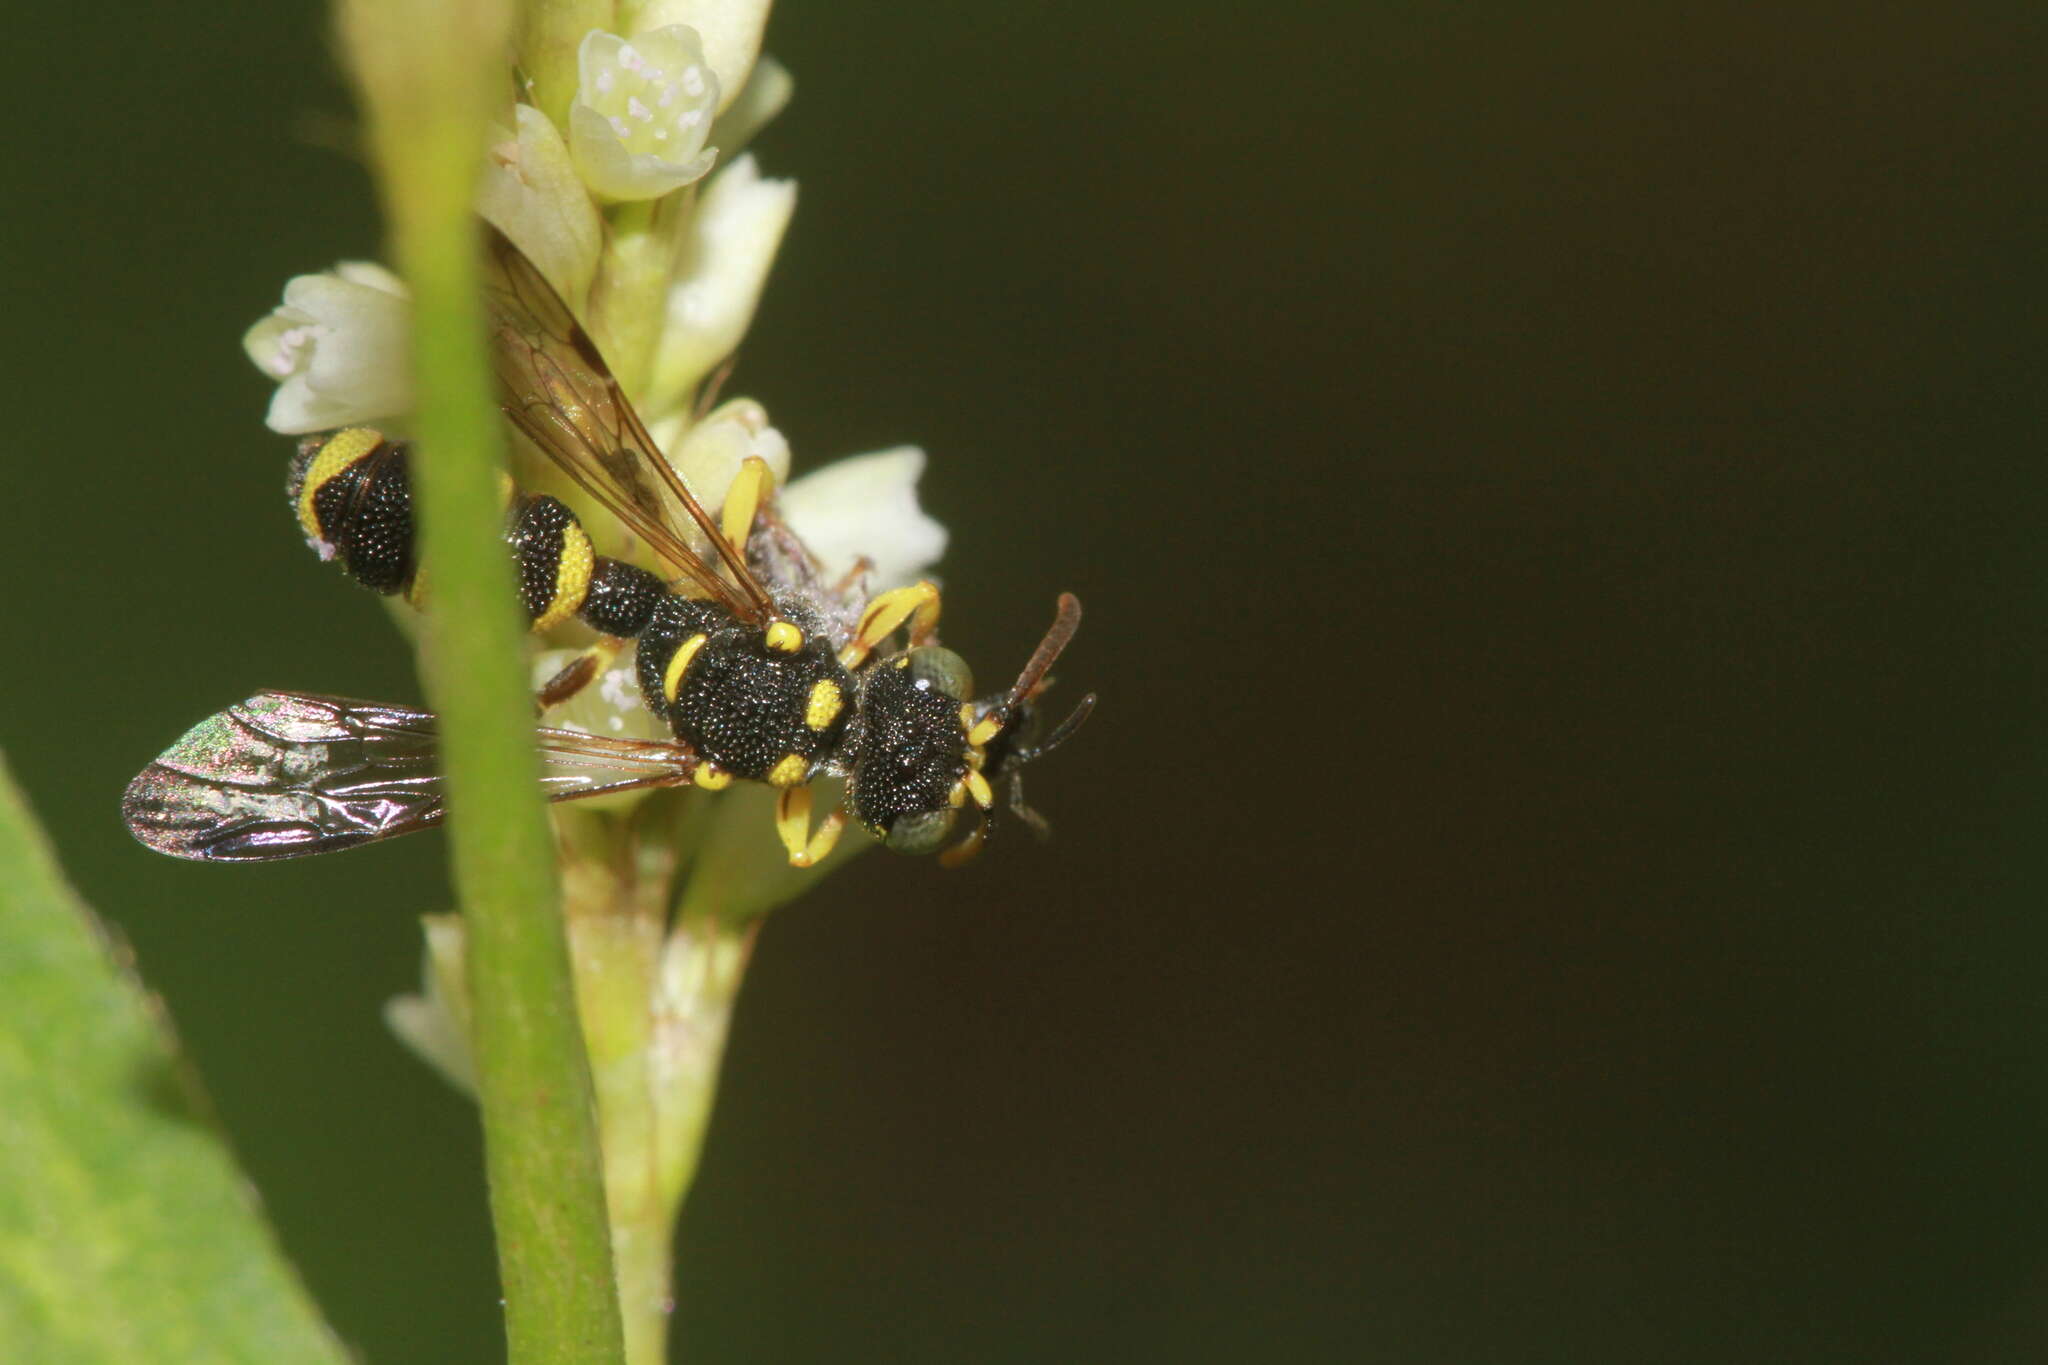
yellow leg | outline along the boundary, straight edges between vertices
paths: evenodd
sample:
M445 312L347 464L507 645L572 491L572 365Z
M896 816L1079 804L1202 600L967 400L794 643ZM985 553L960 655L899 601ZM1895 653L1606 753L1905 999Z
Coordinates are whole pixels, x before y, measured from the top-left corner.
M854 638L840 653L840 663L850 669L858 667L880 643L908 621L912 646L923 644L933 636L940 614L940 592L928 579L880 594L869 603L862 615Z
M760 504L773 485L773 474L760 456L749 456L744 460L727 493L721 515L721 528L727 540L743 554Z
M789 855L789 864L801 868L810 867L825 858L835 845L847 819L843 809L835 809L813 833L810 828L811 795L808 787L800 786L783 789L778 796L776 816L777 833Z
M977 857L985 845L988 821L984 819L977 822L975 827L966 837L939 853L937 860L940 866L948 869L960 867Z
M956 809L964 807L970 798L981 811L989 811L995 802L992 786L977 768L970 767L963 779L955 783L948 793L949 804ZM970 755L970 763L978 759L979 755Z

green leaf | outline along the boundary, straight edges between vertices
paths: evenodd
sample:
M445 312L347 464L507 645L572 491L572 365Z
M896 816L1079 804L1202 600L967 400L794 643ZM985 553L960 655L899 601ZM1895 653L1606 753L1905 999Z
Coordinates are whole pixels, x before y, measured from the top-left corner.
M182 1066L159 1005L136 980L124 953L67 884L25 803L0 761L0 1359L62 1365L72 1362L343 1362L348 1359L270 1236L249 1187L206 1117L195 1080Z

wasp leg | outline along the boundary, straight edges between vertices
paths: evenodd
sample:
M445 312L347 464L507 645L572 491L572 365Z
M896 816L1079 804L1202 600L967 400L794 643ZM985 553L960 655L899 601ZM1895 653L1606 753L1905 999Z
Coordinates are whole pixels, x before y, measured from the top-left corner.
M789 863L795 867L803 868L812 866L827 856L835 845L846 822L844 809L835 809L813 833L810 828L811 794L807 786L784 788L778 795L776 814L777 833L789 855Z
M692 416L693 425L703 420L715 405L719 396L737 364L737 353L727 356L714 372L699 393Z
M760 456L749 456L742 463L727 493L721 515L721 528L726 539L736 548L744 552L758 510L765 496L773 488L773 474Z
M571 699L612 666L625 641L617 637L601 636L597 641L583 650L544 684L536 694L537 709L544 712Z
M863 554L857 558L851 568L831 588L833 594L842 595L848 593L868 575L872 573L875 566L873 560Z
M1009 785L1007 809L1017 820L1031 830L1036 839L1042 842L1049 840L1052 832L1050 823L1043 815L1026 803L1021 786L1021 773L1011 773L1008 778Z
M922 644L934 635L940 612L940 592L929 580L921 580L916 584L882 593L871 601L863 612L854 637L840 652L840 663L849 670L858 667L883 640L908 621L912 646Z
M950 869L960 867L977 857L985 845L989 821L984 818L977 822L973 830L966 836L940 853L937 860L940 866Z

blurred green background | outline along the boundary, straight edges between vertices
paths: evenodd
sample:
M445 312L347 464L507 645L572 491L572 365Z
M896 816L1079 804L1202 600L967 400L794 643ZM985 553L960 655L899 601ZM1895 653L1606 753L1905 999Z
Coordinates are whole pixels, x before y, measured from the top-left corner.
M1104 694L1098 717L1031 784L1059 839L1010 839L965 873L869 856L770 921L743 1000L706 1165L681 1227L679 1341L690 1361L2021 1361L2048 1351L2048 755L2044 750L2044 193L2040 7L1070 3L837 5L788 0L769 30L799 94L756 150L802 187L797 219L738 374L810 463L907 439L933 452L926 502L949 527L947 639L992 677L1020 663L1064 588L1089 606L1064 684ZM125 779L194 720L264 684L411 701L409 658L375 605L304 552L280 495L287 444L259 424L267 392L236 346L292 274L378 251L373 200L343 141L350 116L313 3L140 9L64 31L16 32L9 116L7 564L13 641L0 736L85 893L123 927L174 1015L283 1238L338 1328L374 1363L496 1359L498 1314L472 1111L386 1037L379 1004L416 980L416 914L445 904L438 837L293 866L195 869L144 853L115 817Z

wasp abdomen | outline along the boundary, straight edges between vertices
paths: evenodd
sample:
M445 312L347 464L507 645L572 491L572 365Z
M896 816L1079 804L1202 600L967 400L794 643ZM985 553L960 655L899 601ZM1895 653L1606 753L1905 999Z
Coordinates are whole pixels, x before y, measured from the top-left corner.
M387 595L407 591L412 585L416 569L406 446L365 428L351 428L302 443L291 468L287 491L305 536L324 559L339 559L348 574L364 586Z
M516 497L509 512L506 536L514 554L519 573L521 599L535 631L550 628L576 614L584 605L597 559L588 536L568 507L549 495Z
M379 593L416 596L417 564L409 476L410 445L366 428L350 428L303 442L291 468L287 490L304 534L323 558L338 559L351 579ZM603 634L631 638L644 630L657 602L668 594L661 580L645 569L597 554L574 512L550 495L522 495L508 489L506 538L518 569L520 597L534 630L548 629L575 615Z
M638 637L646 630L656 606L670 595L668 588L656 575L638 566L605 556L597 556L591 571L588 591L578 612L579 616L587 625L603 634L624 638Z

